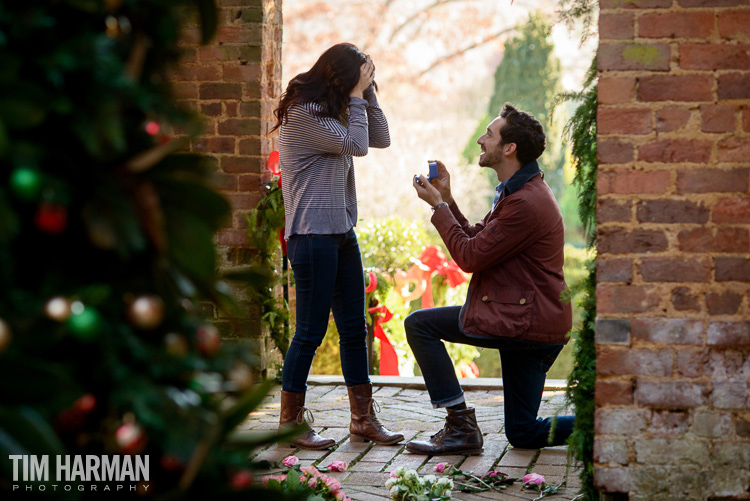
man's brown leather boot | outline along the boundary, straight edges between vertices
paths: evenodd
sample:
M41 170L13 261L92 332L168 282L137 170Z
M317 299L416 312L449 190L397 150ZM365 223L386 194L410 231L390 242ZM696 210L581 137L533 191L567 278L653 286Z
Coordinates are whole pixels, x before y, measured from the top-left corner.
M482 454L483 450L483 437L477 423L474 408L456 410L446 409L447 413L444 428L431 437L429 441L411 441L406 446L407 451L418 454L443 455L457 454L468 455Z
M404 439L403 434L391 432L382 425L376 416L376 406L379 409L378 405L372 397L372 390L371 383L364 384L348 387L351 412L350 437L350 442L364 442L368 441L383 445L390 445L398 443Z
M315 422L311 412L304 407L306 392L289 392L281 390L281 406L279 431L284 431L291 426L298 425L304 425L305 430L288 444L290 447L298 447L304 449L319 450L329 448L335 444L334 440L321 437L311 428L309 422L304 418L309 417L310 422ZM287 445L287 444L279 444L280 446Z

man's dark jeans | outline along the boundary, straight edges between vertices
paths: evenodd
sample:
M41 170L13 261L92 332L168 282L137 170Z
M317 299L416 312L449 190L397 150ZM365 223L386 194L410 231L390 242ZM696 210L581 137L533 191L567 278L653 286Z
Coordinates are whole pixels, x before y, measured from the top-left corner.
M342 371L347 386L369 383L366 337L367 331L365 312L364 276L361 257L356 235L353 229L344 234L322 235L294 235L289 239L287 248L296 284L296 330L284 361L282 377L282 387L283 391L298 392L306 391L306 383L313 358L325 335L331 310L338 330Z
M552 419L537 418L547 372L564 346L563 344L546 344L510 339L469 337L462 333L459 326L460 306L419 310L409 315L405 321L407 339L423 374L432 403L437 407L448 407L464 402L464 395L454 371L454 367L442 340L488 348L497 348L500 352L502 368L506 436L513 447L534 448L563 444L572 432L575 416L558 416L551 444L549 438Z

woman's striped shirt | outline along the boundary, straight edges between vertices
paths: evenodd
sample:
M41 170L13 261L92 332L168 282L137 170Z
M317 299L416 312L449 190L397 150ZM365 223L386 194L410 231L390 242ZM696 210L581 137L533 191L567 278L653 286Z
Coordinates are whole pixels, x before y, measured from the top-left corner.
M366 156L369 147L384 148L391 145L387 121L377 102L374 92L368 92L368 100L355 97L350 97L348 128L336 119L317 115L323 108L315 103L295 104L289 108L287 118L280 130L280 163L286 222L286 239L295 234L336 234L345 233L355 225L357 220L357 201L352 156Z

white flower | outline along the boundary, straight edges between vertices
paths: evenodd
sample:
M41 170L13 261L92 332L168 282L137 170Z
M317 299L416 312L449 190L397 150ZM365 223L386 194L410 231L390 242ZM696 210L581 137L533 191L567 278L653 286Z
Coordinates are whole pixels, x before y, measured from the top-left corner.
M438 485L445 486L452 488L454 487L454 484L452 479L448 477L442 477L437 480Z

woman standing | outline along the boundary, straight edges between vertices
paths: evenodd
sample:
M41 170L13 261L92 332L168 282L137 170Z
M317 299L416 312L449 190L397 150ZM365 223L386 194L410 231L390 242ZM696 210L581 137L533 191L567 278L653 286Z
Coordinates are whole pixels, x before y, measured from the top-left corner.
M390 145L387 121L376 100L374 79L375 67L371 59L351 44L342 43L327 49L308 72L299 74L291 80L275 112L280 133L280 164L282 175L282 192L285 206L287 249L296 284L296 329L283 365L280 426L305 423L306 431L291 442L295 446L308 449L323 449L334 445L335 440L320 437L304 419L306 383L313 358L325 335L331 309L339 334L342 372L348 389L352 417L350 427L351 441L371 441L381 444L395 444L405 437L386 430L376 417L367 360L364 277L360 251L354 229L357 219L355 180L352 157L366 155L369 147L384 148Z

